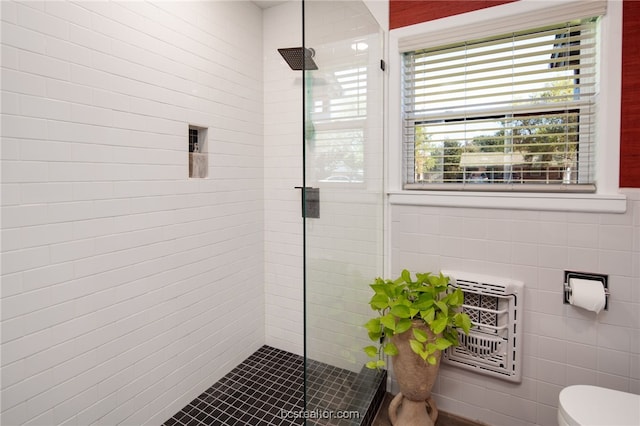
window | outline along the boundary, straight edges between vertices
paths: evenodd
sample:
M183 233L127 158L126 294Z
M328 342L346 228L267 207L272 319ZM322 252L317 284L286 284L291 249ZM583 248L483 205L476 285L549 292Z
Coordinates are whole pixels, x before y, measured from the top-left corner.
M319 177L320 182L331 183L343 183L347 182L356 183L364 182L364 130L360 128L350 128L325 130L317 129L315 136L314 158L315 176Z
M594 17L503 34L406 52L402 57L402 86L404 189L461 189L475 191L548 191L595 192L597 69L597 32L600 19Z
M313 155L313 175L319 182L339 184L346 183L363 183L365 164L364 157L365 128L367 116L367 80L369 69L367 65L352 65L327 72L323 78L309 81L313 102L310 116L314 126L307 126L307 139L314 141L309 147L308 155ZM353 45L352 50L366 45L363 41Z

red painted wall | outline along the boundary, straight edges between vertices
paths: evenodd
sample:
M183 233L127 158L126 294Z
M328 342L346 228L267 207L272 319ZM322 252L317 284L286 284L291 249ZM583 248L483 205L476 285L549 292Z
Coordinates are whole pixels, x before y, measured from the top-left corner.
M621 144L620 149L621 153L619 187L640 188L640 0L624 0L623 7L623 46ZM389 0L389 24L392 29L427 21L511 2L516 0L421 0Z
M389 21L390 29L397 28L437 19L444 17L481 9L515 1L516 0L452 0L448 1L444 0L423 0L419 1L413 0L390 0L389 9Z
M640 2L633 0L625 0L623 4L623 17L622 102L621 131L620 187L627 187L640 188Z

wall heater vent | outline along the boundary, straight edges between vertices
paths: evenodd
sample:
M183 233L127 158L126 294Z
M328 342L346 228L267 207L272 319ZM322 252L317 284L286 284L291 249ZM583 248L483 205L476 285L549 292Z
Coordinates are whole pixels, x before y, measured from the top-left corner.
M469 334L460 333L459 346L446 349L441 360L445 363L514 382L521 382L521 349L523 337L522 325L524 284L521 282L503 278L479 275L453 271L442 271L451 278L451 284L464 292L464 302L463 309L471 318L473 326Z

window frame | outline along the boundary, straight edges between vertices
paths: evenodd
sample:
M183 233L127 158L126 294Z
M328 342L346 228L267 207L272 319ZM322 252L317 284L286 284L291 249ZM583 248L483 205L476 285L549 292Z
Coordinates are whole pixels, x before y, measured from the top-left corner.
M626 211L626 196L619 191L621 69L622 45L622 5L616 1L602 1L606 6L606 14L602 17L599 38L601 57L598 70L601 75L596 124L596 193L571 193L512 191L507 193L454 190L403 189L403 159L402 155L401 70L402 52L422 47L422 42L428 39L431 46L555 23L564 19L587 17L592 12L586 9L595 2L574 1L550 1L520 0L515 2L392 30L389 34L389 110L388 192L390 204L399 204L485 208L509 208L514 209L621 213ZM505 25L513 28L502 29Z

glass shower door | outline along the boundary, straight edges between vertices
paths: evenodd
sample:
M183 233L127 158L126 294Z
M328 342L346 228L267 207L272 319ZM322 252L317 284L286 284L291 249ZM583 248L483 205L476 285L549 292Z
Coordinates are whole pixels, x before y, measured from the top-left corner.
M305 1L303 5L303 38L306 51L317 67L307 67L304 73L305 145L304 151L305 255L305 408L313 424L367 424L375 413L377 399L384 395L385 373L364 368L368 358L361 349L369 344L367 333L362 326L372 314L368 304L371 290L368 285L375 277L383 275L383 72L381 65L383 40L381 28L362 1Z

